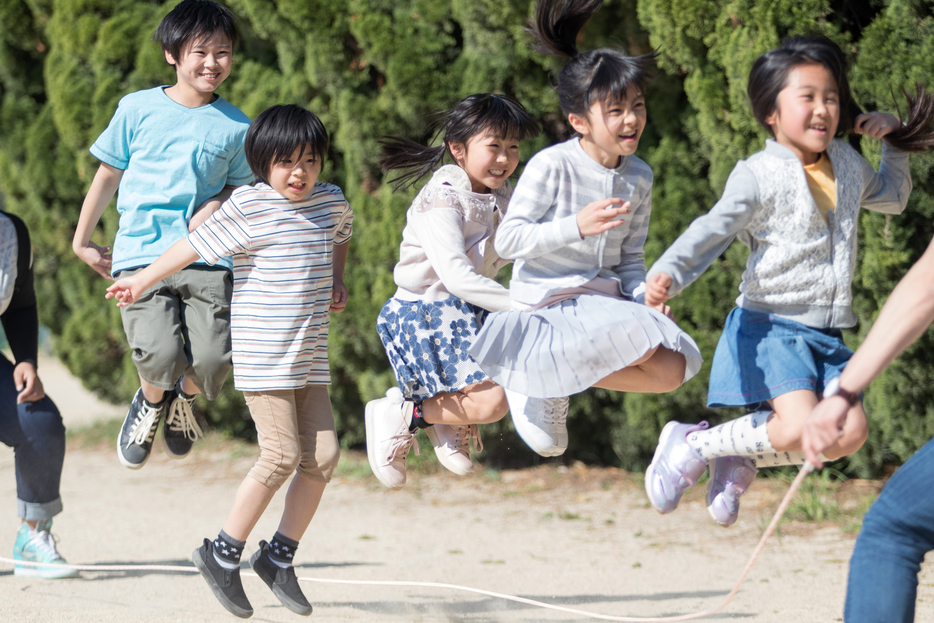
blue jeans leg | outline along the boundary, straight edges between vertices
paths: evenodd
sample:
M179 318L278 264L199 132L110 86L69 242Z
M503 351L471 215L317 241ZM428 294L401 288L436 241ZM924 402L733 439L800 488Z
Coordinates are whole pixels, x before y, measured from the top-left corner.
M17 393L13 380L13 364L0 354L0 441L14 448L14 464L17 489L17 513L24 520L42 520L51 518L61 512L60 483L65 451L65 430L60 413L52 400L47 396L37 402L16 404Z
M893 475L867 513L851 559L845 610L845 623L911 623L914 619L919 567L926 553L934 548L934 497L929 488L934 479L934 440L930 440Z

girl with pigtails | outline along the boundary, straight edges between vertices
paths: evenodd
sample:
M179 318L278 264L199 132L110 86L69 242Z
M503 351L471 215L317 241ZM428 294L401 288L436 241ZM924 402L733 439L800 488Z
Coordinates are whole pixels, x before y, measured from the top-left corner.
M471 348L470 353L494 382L503 386L517 431L534 450L549 457L563 453L567 446L566 417L547 405L593 386L625 392L669 393L698 372L702 360L696 344L671 318L667 305L644 305L645 275L644 246L651 212L652 170L635 155L646 121L645 89L655 54L632 57L618 49L602 48L579 53L576 47L578 32L602 5L602 0L539 0L531 30L538 51L570 59L557 77L556 89L560 106L577 135L536 154L524 168L494 242L498 255L515 261L510 285L511 309L490 314Z
M385 138L381 163L385 170L402 172L395 180L395 189L408 187L431 175L408 209L394 279L399 289L381 310L376 326L399 385L384 397L367 403L365 416L368 458L372 470L383 485L398 490L406 482L406 457L413 444L417 453L416 431L424 427L441 465L462 476L473 470L468 447L472 439L476 450L482 449L476 425L500 420L508 410L502 388L489 379L467 352L487 313L510 308L509 293L492 278L506 262L497 255L491 243L512 191L508 179L518 166L520 141L539 135L538 125L518 102L501 94L475 94L464 99L446 114L442 144L432 148L400 137ZM442 166L447 155L455 162Z
M684 491L710 469L706 500L710 515L723 527L736 522L740 500L761 467L803 464L802 437L804 421L823 395L845 397L849 413L836 441L824 448L825 459L835 459L858 451L868 435L867 422L859 394L845 391L838 379L853 354L844 344L841 329L854 326L851 285L855 269L859 208L897 215L905 209L912 186L908 152L928 150L934 142L930 127L934 103L920 88L916 98L909 97L910 110L905 124L891 114L871 113L850 117L851 98L845 57L837 45L824 37L791 37L754 61L748 81L748 94L755 118L772 136L761 151L737 163L718 202L709 213L695 220L651 268L646 299L651 304L661 305L692 282L738 237L750 250L736 306L728 316L712 362L708 407L744 407L753 412L709 429L706 424L670 422L663 429L644 483L652 505L661 513L674 511ZM878 172L840 136L852 131L883 140L882 159Z

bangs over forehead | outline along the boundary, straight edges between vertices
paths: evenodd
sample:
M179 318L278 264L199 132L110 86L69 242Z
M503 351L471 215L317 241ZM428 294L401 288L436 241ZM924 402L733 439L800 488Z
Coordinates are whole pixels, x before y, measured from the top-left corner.
M643 96L648 76L645 68L642 63L637 62L639 58L605 55L594 64L590 79L590 87L586 93L585 102L587 110L596 102L622 102L628 99L630 88L634 87L639 96Z
M515 100L501 95L489 95L476 103L473 119L466 123L472 127L463 132L471 136L484 135L506 138L515 138L520 141L537 136L539 132L538 125L524 109Z
M223 34L229 41L231 46L235 46L240 38L235 19L229 10L210 0L184 0L173 9L161 22L154 35L154 39L160 42L164 51L169 52L176 61L185 49L203 43L216 34Z
M319 118L308 110L294 105L278 105L263 111L251 125L247 133L244 146L247 162L257 179L268 183L268 172L272 165L287 159L298 149L301 157L305 155L306 150L310 150L316 159L323 160L327 153L329 145L329 137Z

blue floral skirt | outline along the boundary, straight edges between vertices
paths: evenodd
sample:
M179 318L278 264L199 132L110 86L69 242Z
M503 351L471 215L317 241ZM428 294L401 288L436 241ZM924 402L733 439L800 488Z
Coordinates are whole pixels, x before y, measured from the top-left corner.
M383 344L401 390L406 398L419 402L441 393L454 392L489 378L467 352L488 313L483 309L452 296L442 301L408 301L395 298L389 299L383 307L377 321L377 331Z

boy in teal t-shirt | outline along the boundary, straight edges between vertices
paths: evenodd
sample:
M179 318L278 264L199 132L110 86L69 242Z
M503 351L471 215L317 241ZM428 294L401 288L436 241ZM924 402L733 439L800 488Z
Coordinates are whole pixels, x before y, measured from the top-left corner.
M110 123L91 148L90 152L102 162L84 201L72 245L76 254L104 277L127 276L146 267L219 207L235 187L254 181L242 148L250 119L213 92L230 74L233 47L238 39L236 23L230 11L210 0L184 0L162 20L154 37L161 42L167 62L176 69L176 85L135 92L122 98ZM155 433L164 415L163 439L166 452L172 458L184 458L201 432L190 409L198 392L214 400L231 368L230 335L231 264L195 264L148 290L136 303L120 310L141 385L130 407L118 440L118 457L123 465L138 470L148 459ZM115 193L120 220L112 249L91 243L91 235Z

